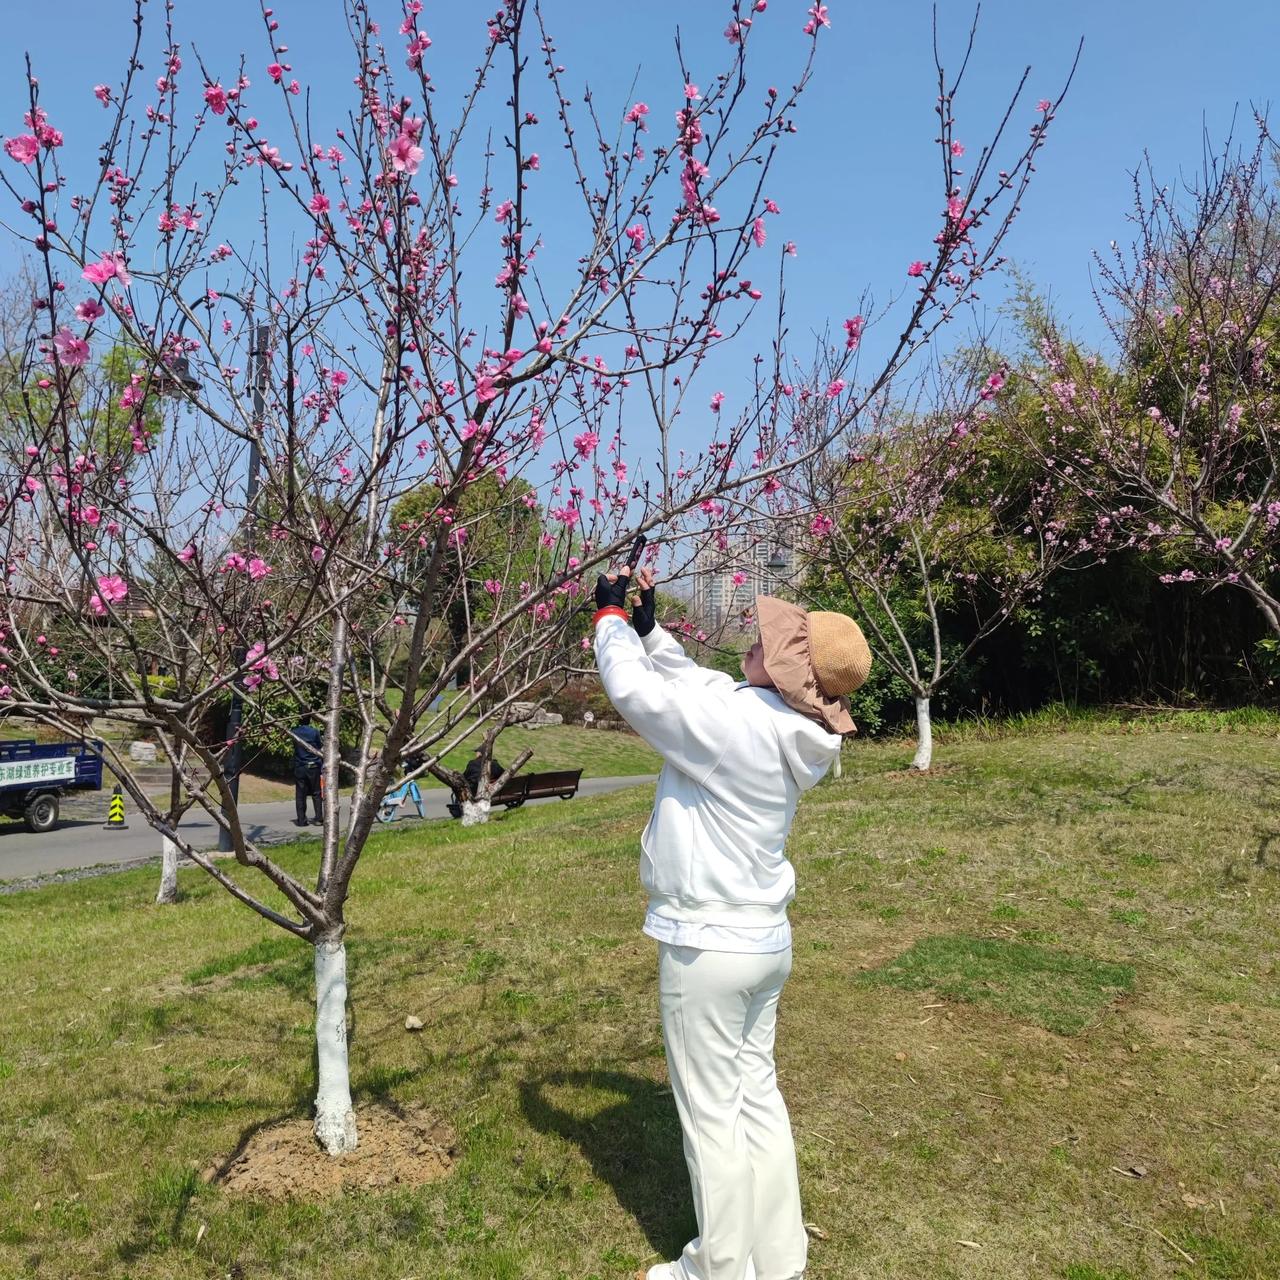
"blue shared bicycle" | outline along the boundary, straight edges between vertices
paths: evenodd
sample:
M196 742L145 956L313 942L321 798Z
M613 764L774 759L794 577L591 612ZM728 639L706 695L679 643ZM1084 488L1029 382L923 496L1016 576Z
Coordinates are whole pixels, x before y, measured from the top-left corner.
M389 823L408 815L404 811L407 804L412 803L419 818L425 817L422 795L416 780L410 780L399 785L384 796L377 815L378 820L384 823Z

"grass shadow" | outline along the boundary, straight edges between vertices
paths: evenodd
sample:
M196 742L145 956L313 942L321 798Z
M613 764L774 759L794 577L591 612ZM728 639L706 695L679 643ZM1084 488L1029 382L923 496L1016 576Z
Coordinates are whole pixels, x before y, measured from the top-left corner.
M1060 1035L1076 1035L1114 1001L1132 993L1136 976L1131 966L1100 961L1093 957L1052 950L1026 943L958 935L930 935L879 968L860 975L865 984L893 986L910 991L932 990L944 998L991 1006L1020 1021L1033 1023Z
M123 1263L133 1263L151 1253L165 1250L178 1242L193 1198L204 1183L217 1184L243 1154L254 1136L263 1130L294 1117L309 1103L309 1098L300 1092L292 1107L257 1121L243 1129L233 1150L203 1175L193 1166L165 1165L146 1179L140 1190L131 1235L116 1248L117 1255Z
M523 1115L536 1130L564 1138L580 1148L598 1178L611 1186L621 1208L635 1219L659 1258L675 1258L696 1229L677 1115L669 1090L644 1077L613 1071L555 1072L523 1081L519 1089Z

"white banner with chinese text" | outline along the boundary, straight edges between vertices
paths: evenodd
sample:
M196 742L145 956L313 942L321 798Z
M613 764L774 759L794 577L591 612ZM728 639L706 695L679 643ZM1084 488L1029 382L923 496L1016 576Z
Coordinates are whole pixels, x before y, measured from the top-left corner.
M75 780L76 758L71 756L61 758L0 761L0 786Z

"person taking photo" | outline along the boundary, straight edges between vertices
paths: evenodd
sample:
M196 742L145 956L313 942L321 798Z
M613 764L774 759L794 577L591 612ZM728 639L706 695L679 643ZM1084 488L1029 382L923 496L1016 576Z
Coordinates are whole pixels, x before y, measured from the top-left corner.
M868 678L872 656L859 626L843 613L814 612L766 595L755 600L759 635L741 659L744 681L696 665L672 636L655 624L655 577L647 567L638 572L639 595L631 618L627 612L628 572L597 579L594 652L605 691L622 718L664 758L651 817L641 838L641 880L649 898L643 931L658 942L659 1003L668 1070L682 1129L698 1230L678 1259L648 1268L647 1280L798 1280L808 1255L789 1114L777 1084L774 1050L778 1002L792 966L791 934L786 912L795 892L795 872L784 851L799 796L818 782L839 755L842 735L855 731L846 697Z

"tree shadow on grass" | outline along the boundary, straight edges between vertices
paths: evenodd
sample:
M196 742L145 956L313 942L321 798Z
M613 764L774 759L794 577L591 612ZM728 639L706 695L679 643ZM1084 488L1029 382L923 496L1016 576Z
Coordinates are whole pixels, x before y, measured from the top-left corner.
M163 1165L145 1180L140 1190L131 1233L116 1249L117 1256L125 1263L135 1262L149 1254L167 1248L180 1239L191 1201L203 1183L218 1184L244 1152L255 1135L265 1129L296 1117L309 1106L309 1094L299 1090L292 1105L277 1114L258 1120L243 1129L234 1149L220 1161L202 1174L192 1165Z
M541 1132L556 1135L576 1144L588 1159L596 1176L611 1186L621 1207L637 1221L652 1248L662 1259L676 1257L696 1230L677 1114L670 1090L640 1076L608 1071L555 1072L523 1081L520 1087L521 1107L528 1122Z

